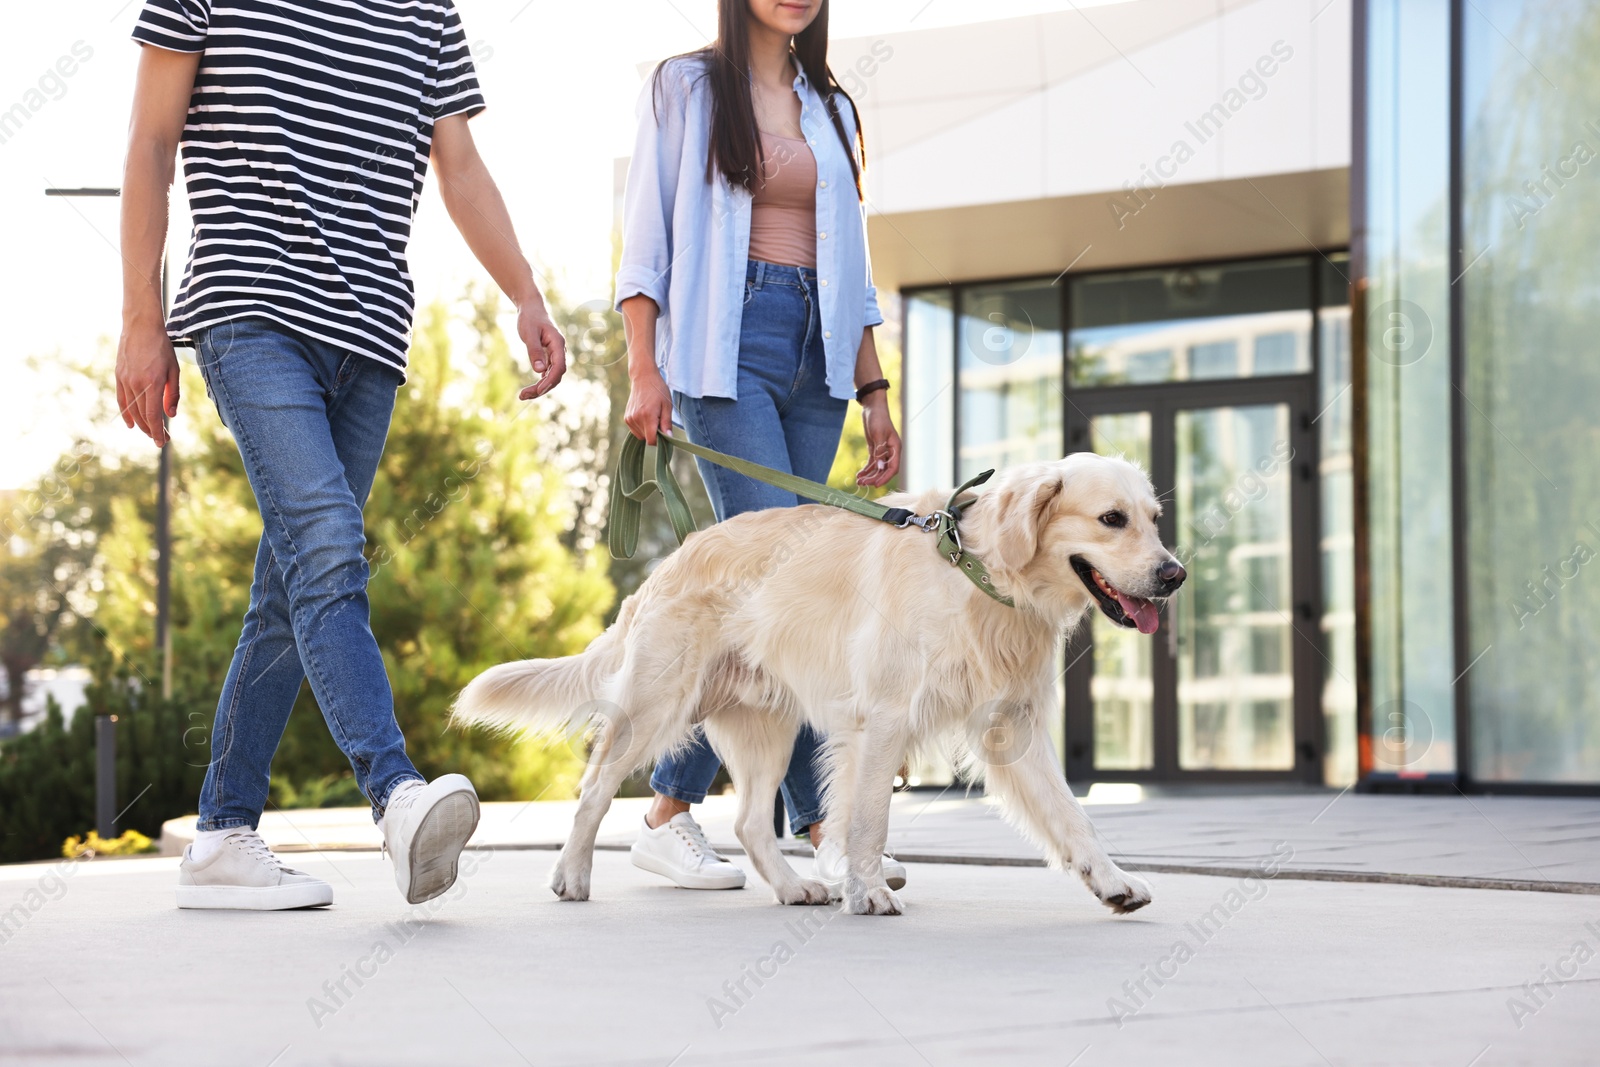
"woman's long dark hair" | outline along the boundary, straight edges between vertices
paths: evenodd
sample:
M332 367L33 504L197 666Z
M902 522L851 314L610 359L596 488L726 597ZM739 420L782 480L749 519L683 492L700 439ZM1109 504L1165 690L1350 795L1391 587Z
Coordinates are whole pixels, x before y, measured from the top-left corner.
M694 58L704 62L712 93L711 149L707 163L708 183L719 172L732 184L753 192L764 160L750 92L751 83L748 28L750 16L747 0L719 0L718 37L709 47L674 58ZM793 51L805 76L824 101L837 134L846 150L859 196L864 196L860 159L866 158L858 110L849 95L834 78L827 64L829 0L822 0L819 12L809 26L793 38ZM850 105L856 128L856 145L852 144L837 103L841 97ZM654 96L659 109L666 62L655 71Z

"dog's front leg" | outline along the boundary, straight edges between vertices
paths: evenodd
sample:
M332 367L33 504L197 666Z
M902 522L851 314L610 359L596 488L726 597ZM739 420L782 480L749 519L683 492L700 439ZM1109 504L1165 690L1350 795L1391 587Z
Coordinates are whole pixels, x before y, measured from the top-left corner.
M1024 710L1001 723L976 724L984 731L974 753L986 763L987 792L999 798L1008 814L1044 850L1052 866L1075 870L1099 900L1119 914L1133 911L1151 902L1150 886L1114 863L1101 845L1090 820L1065 781L1052 753L1052 744L1039 715Z
M853 761L855 774L849 811L846 850L848 863L843 910L852 914L898 915L902 912L901 902L883 879L882 856L886 845L894 777L905 757L906 731L895 710L884 708L869 714L865 729L857 735Z

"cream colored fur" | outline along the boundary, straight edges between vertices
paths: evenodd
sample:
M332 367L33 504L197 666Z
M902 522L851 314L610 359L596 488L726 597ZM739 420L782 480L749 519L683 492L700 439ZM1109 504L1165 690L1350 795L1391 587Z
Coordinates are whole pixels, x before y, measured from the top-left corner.
M1069 559L1080 554L1123 592L1153 598L1162 594L1154 569L1172 559L1156 533L1157 500L1144 473L1127 461L1082 453L1005 471L967 511L960 527L965 541L1017 606L1007 607L984 595L935 551L931 536L819 505L743 514L692 536L623 604L617 622L577 657L507 663L483 673L460 694L455 720L534 732L598 728L575 824L552 874L551 887L562 899L587 899L596 829L624 777L684 742L697 721L727 764L741 802L735 830L757 871L783 903L824 904L830 895L822 883L800 878L781 856L772 832L774 799L800 722L809 722L830 738L826 831L845 836L850 865L843 906L852 913L896 914L902 905L880 875L894 775L913 747L954 736L967 750L1012 819L1043 848L1052 866L1075 870L1099 899L1120 913L1149 903L1150 888L1112 862L1062 776L1045 725L1057 712L1055 661L1062 635L1096 608ZM944 505L947 492L886 498L924 514ZM1111 528L1099 518L1116 510L1128 515L1126 528Z

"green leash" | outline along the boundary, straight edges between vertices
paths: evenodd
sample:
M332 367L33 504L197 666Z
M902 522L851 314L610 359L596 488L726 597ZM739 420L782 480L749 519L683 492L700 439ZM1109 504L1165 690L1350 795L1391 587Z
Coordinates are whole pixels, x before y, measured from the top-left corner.
M960 502L963 493L986 482L995 472L988 469L957 488L944 509L922 517L905 508L891 508L838 489L716 451L681 438L658 435L653 480L644 479L645 442L630 434L625 440L610 490L608 546L614 559L631 558L636 552L643 502L657 491L663 496L676 540L681 545L696 528L692 513L669 465L674 447L738 473L803 497L900 528L913 526L935 535L937 551L989 597L1008 606L1014 606L1012 599L998 593L984 564L963 547L957 524L971 501Z

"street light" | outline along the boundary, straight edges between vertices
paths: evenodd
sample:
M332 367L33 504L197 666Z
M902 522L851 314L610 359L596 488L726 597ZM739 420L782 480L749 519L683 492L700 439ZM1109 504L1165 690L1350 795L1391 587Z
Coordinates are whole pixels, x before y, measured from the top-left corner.
M170 569L171 559L170 492L171 464L170 439L161 446L158 469L158 505L156 521L157 563L157 598L156 643L162 658L161 694L164 700L172 696L172 642L170 624ZM97 831L103 839L115 838L115 736L116 716L97 716L96 727L97 772L96 783ZM45 189L45 196L68 198L115 198L120 196L120 187L92 187L64 188L50 187ZM163 254L161 284L162 311L165 316L168 304L168 274L166 260Z

